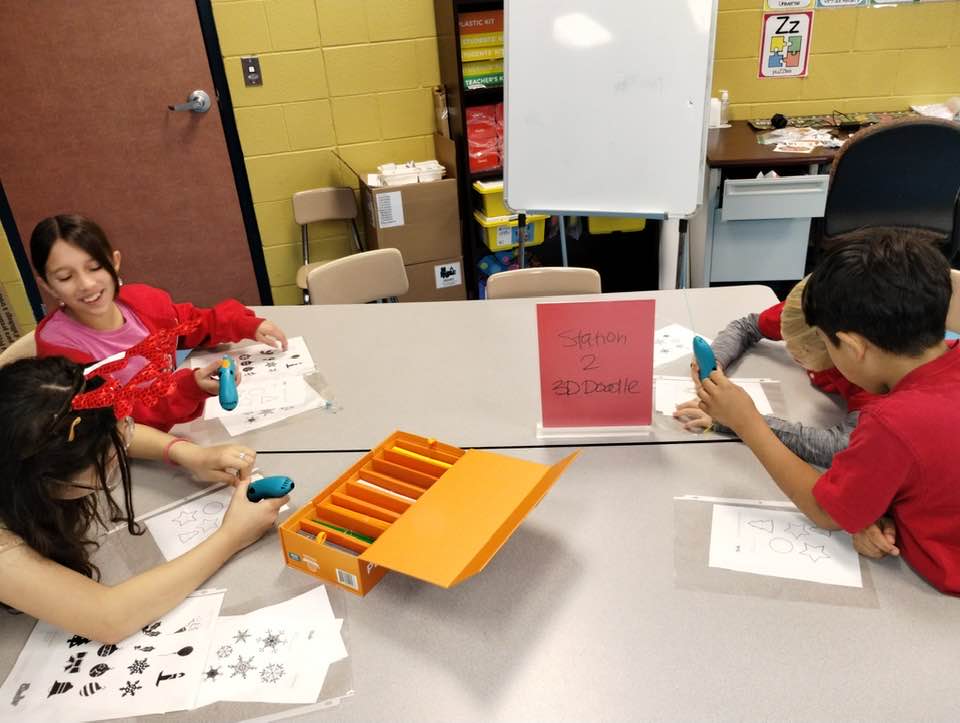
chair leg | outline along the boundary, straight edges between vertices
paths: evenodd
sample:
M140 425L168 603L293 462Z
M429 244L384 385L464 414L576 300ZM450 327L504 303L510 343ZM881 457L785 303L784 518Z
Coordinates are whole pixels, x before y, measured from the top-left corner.
M303 264L305 267L309 262L309 249L308 224L303 224L301 227L301 237ZM303 304L307 306L310 302L308 289L303 289Z
M355 219L350 219L351 231L355 247L357 251L362 252L366 250L361 240L358 229Z

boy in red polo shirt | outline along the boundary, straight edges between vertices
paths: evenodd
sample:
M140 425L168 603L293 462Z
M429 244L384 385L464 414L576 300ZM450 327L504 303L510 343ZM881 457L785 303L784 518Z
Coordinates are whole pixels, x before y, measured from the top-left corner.
M960 349L944 341L945 322L951 297L950 265L936 248L908 230L874 228L848 235L812 274L803 295L803 308L807 323L817 328L837 369L855 385L882 396L863 409L847 449L835 455L831 468L822 474L788 450L770 430L746 393L717 370L699 388L702 409L737 432L785 493L816 525L828 529L843 529L854 535L855 548L871 558L899 554L924 578L942 592L960 595L960 474L952 455L960 422Z

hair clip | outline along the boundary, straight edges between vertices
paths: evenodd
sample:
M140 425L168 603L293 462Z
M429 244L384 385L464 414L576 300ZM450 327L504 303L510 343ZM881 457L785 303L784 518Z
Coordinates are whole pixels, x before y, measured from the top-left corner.
M72 443L75 439L76 433L76 428L82 421L80 416L76 416L71 424L69 428L68 433L67 441Z
M200 325L200 319L195 319L156 332L127 350L122 358L98 367L85 375L85 380L98 375L106 382L95 390L78 395L73 398L71 406L74 410L98 408L112 406L117 420L132 414L135 403L139 401L152 407L160 400L175 390L173 358L178 338L195 330ZM126 366L130 359L143 356L148 362L124 386L111 375Z

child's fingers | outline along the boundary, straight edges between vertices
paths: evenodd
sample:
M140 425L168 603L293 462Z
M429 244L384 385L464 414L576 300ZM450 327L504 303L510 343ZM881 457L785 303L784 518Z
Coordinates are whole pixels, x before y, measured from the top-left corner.
M205 476L207 481L228 484L234 484L236 481L236 476L225 471L219 470L210 470Z
M895 555L899 554L899 550L887 537L877 524L869 525L864 531L865 536L870 543L878 550L881 555Z
M272 507L275 511L279 511L279 509L289 502L290 498L289 495L279 498L269 498L261 500L259 504L266 503L270 507Z
M899 555L899 550L895 544L895 538L894 534L886 525L887 521L881 520L878 525L872 525L868 530L868 534L870 538L879 549L886 554L893 555Z
M278 341L281 348L285 351L288 349L288 340L284 332L278 327L274 326L272 333Z
M860 554L873 559L878 559L883 557L883 553L867 537L865 533L861 533L854 536L853 540L856 551Z
M896 527L894 522L889 518L884 517L879 520L878 523L883 533L891 543L895 543L896 539Z
M676 406L676 410L693 409L698 408L699 400L697 399L691 399Z
M201 372L202 376L209 377L213 377L217 376L219 371L220 365L220 361L215 361L201 368Z

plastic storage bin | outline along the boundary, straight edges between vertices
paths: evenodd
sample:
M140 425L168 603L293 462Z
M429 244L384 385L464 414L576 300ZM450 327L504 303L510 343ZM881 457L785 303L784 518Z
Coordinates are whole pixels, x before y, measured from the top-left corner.
M646 219L635 217L609 216L588 216L588 229L589 233L594 235L603 234L607 234L615 232L625 232L640 231L644 230L646 223Z
M472 186L475 192L476 197L484 215L488 217L496 217L513 215L514 211L506 207L504 201L504 187L502 179L495 181L475 181Z
M494 217L489 217L478 211L474 211L474 218L481 227L485 245L492 251L501 251L519 246L518 216L514 215ZM526 247L535 246L543 243L545 234L545 221L549 216L532 214L527 216L526 233Z

